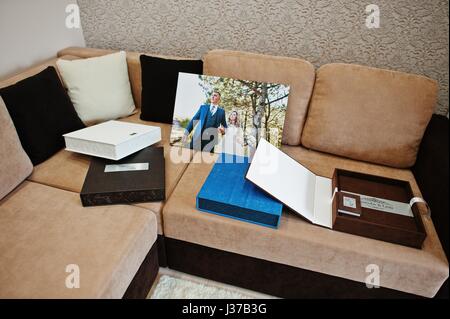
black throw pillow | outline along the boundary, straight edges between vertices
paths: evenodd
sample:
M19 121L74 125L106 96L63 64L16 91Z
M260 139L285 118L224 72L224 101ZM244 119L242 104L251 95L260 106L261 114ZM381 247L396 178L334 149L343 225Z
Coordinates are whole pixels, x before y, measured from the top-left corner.
M202 74L203 70L203 62L200 60L173 60L141 55L140 57L142 76L142 89L141 102L142 102L140 119L147 121L151 121L172 124L178 77L179 72Z
M13 85L0 89L0 94L4 101L11 117L13 121L23 148L28 155L34 165L41 163L65 146L63 134L86 127L78 116L70 99L61 83L54 67L49 67L35 75L20 81Z

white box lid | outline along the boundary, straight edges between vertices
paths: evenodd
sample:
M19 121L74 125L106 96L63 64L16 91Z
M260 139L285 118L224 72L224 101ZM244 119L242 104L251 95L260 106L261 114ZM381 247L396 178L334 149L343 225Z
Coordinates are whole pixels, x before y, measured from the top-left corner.
M158 127L112 120L106 122L82 129L62 135L65 137L112 145L118 145L144 134L161 129Z
M247 179L274 197L294 211L313 223L327 227L332 229L332 183L331 179L315 175L315 174L271 144L264 139L260 139L259 143L246 176Z

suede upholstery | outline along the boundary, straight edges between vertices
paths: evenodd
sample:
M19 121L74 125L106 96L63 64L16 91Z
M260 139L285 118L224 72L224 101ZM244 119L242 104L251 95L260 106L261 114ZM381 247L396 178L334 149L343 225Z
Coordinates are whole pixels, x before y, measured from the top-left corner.
M437 82L422 76L349 64L329 64L321 67L318 71L308 116L302 135L302 144L308 148L359 160L401 168L406 168L414 165L420 143L427 125L433 113L437 97Z
M140 108L141 106L142 79L141 70L140 59L140 55L144 53L127 51L127 59L129 78L131 86L133 96L136 108ZM72 47L68 47L58 52L56 56L60 57L69 55L81 58L97 57L119 51L117 50L98 49L92 48ZM165 58L170 59L172 58L184 60L193 60L193 59L161 55L151 54L151 56Z
M0 297L60 298L95 297L121 297L156 238L156 232L171 238L348 279L363 283L367 274L365 270L368 264L380 265L381 286L432 298L448 275L448 263L431 220L422 217L428 235L421 250L406 247L334 231L313 225L291 212L285 210L278 230L263 227L211 214L199 212L195 208L195 198L213 164L216 155L183 151L183 159L172 157L181 151L169 145L170 125L141 121L138 113L120 120L161 126L166 162L166 202L82 208L78 193L81 189L90 161L90 157L62 150L35 168L31 176L0 202ZM254 80L291 84L291 93L283 142L294 146L283 146L284 151L319 175L330 177L336 167L410 181L415 195L421 195L411 171L353 160L304 148L298 143L316 143L330 132L319 125L318 115L330 116L322 107L321 95L328 98L334 92L321 75L318 79L319 88L314 94L311 113L307 116L307 108L314 84L314 70L308 62L296 59L221 50L214 50L205 55L205 73ZM385 138L397 147L401 147L407 156L396 161L376 151L370 153L354 139L354 152L342 156L359 158L361 154L367 155L363 160L403 167L412 159L415 141L421 138L419 130L427 123L428 106L418 111L419 101L432 102L433 82L418 77L380 70L381 78L388 81L393 77L409 85L417 84L411 113L406 116L412 127L401 126L402 131L398 133L393 126L389 126ZM127 52L128 69L133 96L137 107L141 106L141 71L138 52ZM104 55L115 51L84 48L67 48L57 53L59 57L73 59ZM63 285L66 277L65 265L77 263L81 271L81 289L68 289ZM7 86L40 71L49 65L55 65L56 58L0 83L0 87ZM350 123L360 121L357 104L357 93L350 90L354 104L344 107L353 111L356 120ZM340 145L337 154L347 151L339 141L323 139L324 145L333 141ZM371 142L380 148L380 133L376 131ZM389 88L381 91L382 96L391 96L392 92ZM308 131L302 132L306 117ZM201 163L200 154L210 162ZM398 112L393 119L403 119Z
M165 236L209 247L319 272L364 283L366 276L366 265L375 264L380 267L381 286L432 298L448 276L448 263L431 220L423 216L424 224L428 235L421 250L356 236L320 227L312 224L291 212L284 212L278 229L272 229L198 211L195 206L195 199L214 163L204 164L197 161L198 152L189 166L163 209ZM343 168L402 179L410 181L415 195L421 195L410 171L397 169L345 159L313 151L309 151L299 147L285 146L284 151L304 164L317 174L330 177L335 167Z
M309 102L313 89L315 77L315 73L313 65L309 62L301 59L266 55L244 52L224 50L210 50L204 57L204 74L235 78L256 81L286 84L290 85L290 92L288 100L288 107L283 132L282 140L284 144L293 145L299 145L301 135L307 112Z
M88 156L69 152L62 150L40 165L36 166L35 175L30 175L29 179L38 179L40 183L24 181L11 193L0 201L0 249L2 257L0 261L0 298L122 298L151 247L156 245L158 227L162 232L161 219L157 220L155 213L146 209L129 205L122 205L82 208L78 194L65 190L80 191L90 160ZM8 86L37 73L50 66L56 66L56 57L0 82L0 87ZM69 274L65 272L66 265L75 263L80 266L81 278L81 289L67 289L64 284L66 278ZM21 181L32 172L32 165L27 173L17 171L29 165L18 160L8 171ZM8 118L2 113L0 118L2 135L1 147L8 146L12 134L3 134L3 130L8 128ZM20 141L16 145L17 150L10 149L0 154L19 155ZM61 59L77 59L80 57L63 55ZM8 181L2 181L1 191L5 191ZM155 123L144 123L152 125L159 125Z
M28 179L32 181L65 190L78 193L81 191L90 163L90 156L62 150L46 161L35 167L33 173ZM162 141L156 145L164 145L164 152L166 167L166 198L169 197L188 164L191 156L188 157L182 162L177 163L170 160L170 154L173 148L169 145L170 129L170 125L158 123L143 121L139 119L139 113L120 120L130 122L141 124L157 126L161 127ZM137 203L132 205L148 209L156 215L158 226L158 235L163 233L161 212L164 202L157 202Z
M33 166L29 158L22 147L13 122L0 95L0 134L1 138L0 143L0 200L10 192L29 176L33 170Z
M42 71L48 67L53 66L57 71L59 78L62 79L58 71L56 64L57 58L52 58L44 62L35 66L29 68L24 71L17 74L9 78L0 81L0 88L6 87L16 83L20 81L36 74ZM80 58L78 56L68 55L64 55L59 58L66 60L75 60Z
M34 165L42 163L64 147L64 140L63 135L70 132L84 128L86 127L79 117L70 98L62 84L55 67L49 66L49 67L35 75L22 80L10 86L4 88L0 88L0 93L5 103L15 127L23 148ZM75 61L60 60L70 64Z
M0 298L121 298L156 239L156 217L146 210L126 205L120 205L84 208L81 206L78 194L31 182L25 181L19 187L0 202ZM80 289L68 289L65 284L67 275L66 265L77 264L80 270Z

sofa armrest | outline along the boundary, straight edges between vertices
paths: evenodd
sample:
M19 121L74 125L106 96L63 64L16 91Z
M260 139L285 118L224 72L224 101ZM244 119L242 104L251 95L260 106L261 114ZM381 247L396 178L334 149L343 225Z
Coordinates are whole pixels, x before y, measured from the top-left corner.
M412 170L416 180L424 198L428 203L432 212L432 218L444 249L448 258L449 240L449 202L448 198L449 186L449 121L445 116L433 115L423 137L419 150L416 162Z
M449 199L448 195L449 191L449 121L445 116L437 115L433 115L426 130L420 146L416 162L412 170L416 180L424 198L428 203L431 209L431 216L444 250L448 259L449 255ZM436 296L438 297L448 297L448 279Z

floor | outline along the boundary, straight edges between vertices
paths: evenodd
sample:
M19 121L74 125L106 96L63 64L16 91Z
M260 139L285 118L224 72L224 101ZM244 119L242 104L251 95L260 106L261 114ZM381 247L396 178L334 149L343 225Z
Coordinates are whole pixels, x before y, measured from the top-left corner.
M147 297L148 298L152 296L161 276L166 275L170 276L175 278L182 279L207 286L219 288L239 293L246 296L250 298L259 299L276 299L277 297L272 296L260 293L253 291L230 285L191 275L170 269L161 267L153 285Z

